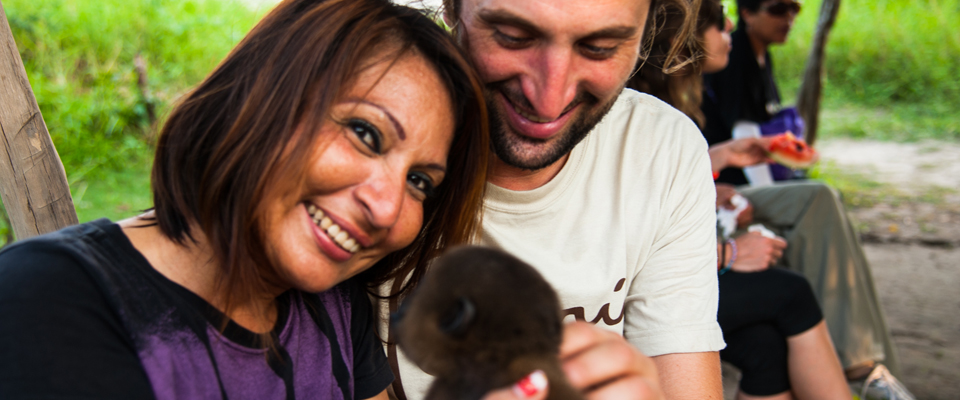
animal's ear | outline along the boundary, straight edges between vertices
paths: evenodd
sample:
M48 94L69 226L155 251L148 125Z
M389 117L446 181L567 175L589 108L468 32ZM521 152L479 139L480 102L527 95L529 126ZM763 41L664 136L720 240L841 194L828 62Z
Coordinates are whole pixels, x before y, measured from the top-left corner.
M476 315L476 310L474 304L468 298L460 297L452 304L440 315L439 321L439 328L450 336L457 337L463 336L468 330Z

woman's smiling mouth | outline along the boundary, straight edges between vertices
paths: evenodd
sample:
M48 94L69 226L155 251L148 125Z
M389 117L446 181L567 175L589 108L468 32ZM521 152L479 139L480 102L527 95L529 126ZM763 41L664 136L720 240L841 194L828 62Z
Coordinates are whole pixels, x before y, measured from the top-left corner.
M327 236L345 250L353 254L362 249L362 247L355 238L354 238L345 230L331 220L320 208L313 204L307 203L307 210L312 219L314 224L318 226L321 230L325 232Z

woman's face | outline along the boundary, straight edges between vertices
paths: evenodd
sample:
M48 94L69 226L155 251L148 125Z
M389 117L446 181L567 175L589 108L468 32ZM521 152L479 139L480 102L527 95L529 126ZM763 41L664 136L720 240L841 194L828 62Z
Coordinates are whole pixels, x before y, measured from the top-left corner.
M331 108L330 115L321 126L303 183L268 207L265 231L267 254L280 273L282 282L300 290L315 292L323 291L368 268L388 254L409 245L417 235L422 225L423 201L444 178L447 155L453 139L454 124L451 98L435 70L420 55L408 53L391 66L389 60L377 63L360 73L353 88Z
M792 0L769 0L761 3L756 13L746 10L740 11L745 20L748 35L766 45L785 42L799 10L799 3Z
M703 73L713 73L718 72L726 68L729 60L728 56L732 48L730 33L732 26L730 19L724 18L724 26L722 31L719 26L713 25L709 26L703 33L703 39L705 54L702 70Z

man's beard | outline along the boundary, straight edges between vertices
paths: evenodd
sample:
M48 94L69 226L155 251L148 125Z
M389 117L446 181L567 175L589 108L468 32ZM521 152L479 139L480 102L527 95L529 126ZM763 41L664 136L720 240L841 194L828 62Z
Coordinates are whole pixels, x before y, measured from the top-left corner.
M494 151L500 160L513 167L528 170L538 170L553 164L572 151L604 117L612 107L618 96L614 96L603 105L594 95L580 91L570 105L581 105L583 110L577 110L580 114L570 121L567 128L551 138L552 142L523 136L514 132L508 132L509 127L500 114L498 103L502 104L498 98L501 94L513 102L530 105L523 94L508 89L503 82L496 82L487 85L485 89L488 107L491 142ZM504 107L512 107L509 103Z

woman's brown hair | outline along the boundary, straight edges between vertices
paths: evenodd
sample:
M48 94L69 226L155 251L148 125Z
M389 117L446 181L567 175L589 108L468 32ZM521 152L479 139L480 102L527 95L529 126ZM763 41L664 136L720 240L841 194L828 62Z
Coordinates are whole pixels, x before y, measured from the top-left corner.
M705 117L700 108L702 97L701 63L703 55L701 38L706 30L722 18L723 12L720 0L704 0L695 7L697 18L691 25L695 27L694 40L689 40L684 31L686 25L690 23L689 10L684 10L674 4L665 5L659 27L653 37L649 55L638 71L627 83L627 87L650 94L668 103L687 115L700 126L704 125ZM678 56L690 62L672 70L667 68L671 56L679 42L682 46Z
M263 236L267 202L303 180L313 146L323 140L317 134L332 105L351 88L358 73L385 53L395 61L411 51L433 65L453 100L455 135L448 157L446 179L424 203L423 226L413 243L377 263L360 277L371 287L394 277L412 275L418 280L428 261L450 246L471 241L478 232L489 149L486 112L479 79L447 33L419 11L384 0L289 0L277 5L239 44L213 72L174 108L160 134L152 176L152 185L157 224L166 236L182 245L202 234L214 254L214 262L221 268L220 293L225 293L226 312L232 305L263 293L271 286L266 277L277 275L267 256Z

